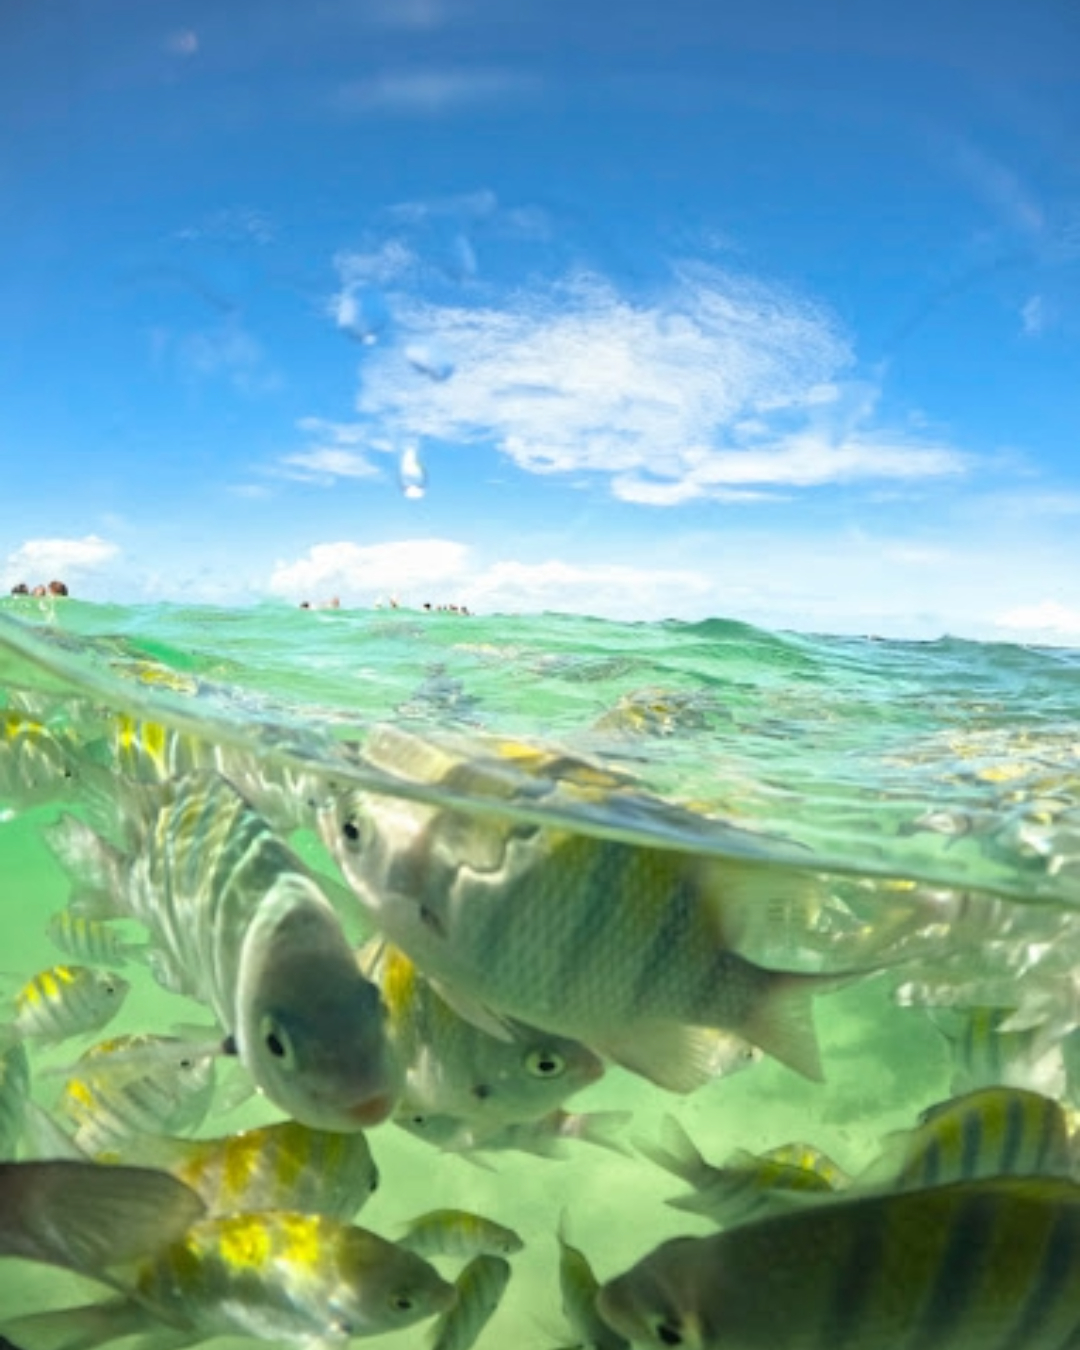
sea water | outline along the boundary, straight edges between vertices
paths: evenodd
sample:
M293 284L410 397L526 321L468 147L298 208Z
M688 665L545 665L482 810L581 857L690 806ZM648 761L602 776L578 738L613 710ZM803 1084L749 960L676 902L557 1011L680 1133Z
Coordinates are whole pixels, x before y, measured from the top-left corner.
M664 1204L686 1188L635 1150L635 1139L655 1139L664 1113L675 1113L711 1162L797 1140L814 1144L855 1175L876 1157L885 1134L913 1125L920 1110L950 1094L950 1050L924 1004L978 1002L1015 976L1015 966L994 967L997 940L1030 920L1043 948L1074 943L1073 912L1080 903L1080 652L958 641L914 642L773 632L726 620L628 624L552 614L478 616L447 612L93 606L73 600L0 601L0 704L11 690L38 691L59 707L82 700L255 744L270 758L397 724L420 734L454 732L462 743L492 734L568 750L633 778L635 788L690 808L708 823L698 841L669 836L663 844L723 852L726 841L756 840L784 866L802 857L845 896L859 922L831 946L807 947L789 916L763 915L746 940L767 965L825 969L891 953L899 968L845 985L815 1003L826 1081L812 1084L770 1059L679 1098L613 1066L567 1109L632 1111L618 1152L570 1141L561 1160L509 1152L474 1156L441 1154L388 1123L370 1133L383 1184L358 1221L393 1239L409 1219L436 1206L472 1208L515 1228L525 1240L506 1299L479 1344L552 1350L573 1340L560 1311L555 1233L562 1214L602 1280L618 1273L667 1236L713 1231L707 1221ZM0 801L0 969L17 980L60 959L45 936L46 921L67 899L69 882L41 838L58 806L22 810ZM0 1262L0 1318L99 1297L101 1288L46 1267ZM165 1031L201 1013L136 971L134 991L112 1031ZM88 1041L34 1053L36 1096L47 1103L58 1082L46 1070L72 1062ZM915 949L889 945L890 926L903 933L910 903L942 905L943 922L919 931ZM210 1116L202 1133L217 1134L276 1118L272 1107L257 1101ZM582 830L633 829L602 805L580 821ZM430 1328L422 1325L393 1338L399 1346L428 1344ZM292 840L303 856L329 866L314 837Z

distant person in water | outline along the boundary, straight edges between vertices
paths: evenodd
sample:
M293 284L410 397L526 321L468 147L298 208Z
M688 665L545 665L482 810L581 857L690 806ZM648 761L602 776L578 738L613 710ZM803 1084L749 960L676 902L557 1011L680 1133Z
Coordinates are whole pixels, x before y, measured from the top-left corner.
M26 583L21 582L15 584L11 589L11 595L29 595L29 589Z
M52 580L48 586L48 591L51 595L58 596L68 596L69 593L66 584L58 580Z
M320 602L314 605L308 601L300 602L300 609L335 609L340 608L340 601L339 597L335 596L328 600Z
M33 589L31 593L33 597L44 597L47 593L46 587L43 585L36 585Z

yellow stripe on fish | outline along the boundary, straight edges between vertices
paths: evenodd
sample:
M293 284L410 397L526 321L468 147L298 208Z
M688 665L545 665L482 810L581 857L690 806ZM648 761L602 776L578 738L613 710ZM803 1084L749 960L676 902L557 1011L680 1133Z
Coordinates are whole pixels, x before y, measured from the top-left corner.
M203 1338L238 1333L300 1345L327 1344L402 1328L446 1310L454 1303L454 1291L427 1262L368 1231L319 1215L269 1211L204 1220L191 1226L182 1239L139 1268L133 1289L140 1304L165 1324L183 1328Z
M59 965L39 972L26 983L16 996L13 1029L22 1038L56 1041L97 1030L107 1024L120 1010L130 987L129 982L115 972L76 965Z
M1069 1124L1064 1108L1057 1102L1039 1094L1015 1088L984 1088L938 1104L923 1112L918 1127L893 1141L893 1148L901 1153L891 1185L906 1189L1000 1175L1067 1175L1072 1169Z
M1031 1350L1059 1350L1080 1337L1080 1187L1066 1179L1002 1177L892 1194L867 1196L773 1217L711 1237L677 1239L664 1244L601 1289L596 1306L605 1321L639 1347L686 1346L698 1350L767 1350L796 1345L802 1350L924 1350L986 1350L987 1346L1013 1346Z

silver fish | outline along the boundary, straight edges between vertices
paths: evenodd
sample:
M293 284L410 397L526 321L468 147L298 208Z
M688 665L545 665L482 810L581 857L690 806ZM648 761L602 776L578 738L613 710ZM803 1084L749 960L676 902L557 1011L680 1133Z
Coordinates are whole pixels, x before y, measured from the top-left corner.
M215 775L200 775L141 790L127 802L128 853L120 853L76 817L66 816L47 832L50 844L68 869L114 899L117 913L138 919L148 929L169 986L209 1005L259 1088L286 1113L315 1128L350 1130L378 1123L390 1113L397 1093L397 1073L387 1045L378 991L359 971L338 916L312 875L230 783Z
M480 1255L471 1260L455 1281L456 1304L442 1315L436 1326L431 1350L470 1350L498 1308L511 1277L510 1263L498 1255Z
M25 1039L55 1042L101 1029L118 1014L130 989L130 983L116 972L76 965L57 965L37 973L19 991L15 1000L15 1013L11 1026L15 1033Z
M121 1148L133 1135L190 1131L202 1124L214 1094L216 1050L200 1049L177 1037L141 1034L119 1036L93 1046L82 1055L69 1073L58 1102L58 1109L75 1128L74 1143L91 1157Z
M346 793L321 817L321 834L378 930L412 959L457 1011L493 1033L507 1036L506 1019L514 1019L579 1041L663 1086L685 1092L708 1080L716 1028L734 1032L810 1078L822 1077L811 1009L813 995L836 985L835 978L768 970L741 957L725 943L725 913L808 883L780 866L720 859L615 840L362 793ZM471 761L395 730L384 733L368 747L376 766L497 801L555 791L555 783L534 782L508 762ZM564 793L595 791L563 785Z
M422 1256L471 1257L484 1254L505 1256L517 1253L524 1245L517 1233L505 1226L483 1216L463 1210L439 1209L420 1216L409 1223L399 1245Z
M895 1194L866 1196L777 1216L703 1238L680 1238L666 1242L600 1290L596 1308L607 1323L638 1347L685 1347L689 1350L836 1350L895 1350L896 1346L931 1347L935 1350L983 1350L991 1344L1050 1350L1073 1344L1080 1333L1080 1186L1058 1178L997 1178Z
M638 1148L654 1163L684 1180L693 1188L690 1194L668 1202L674 1207L701 1214L724 1226L732 1226L794 1207L831 1198L834 1193L829 1181L818 1171L765 1157L758 1157L746 1151L736 1151L721 1168L708 1164L676 1117L667 1115L662 1122L662 1143L658 1145L645 1140L638 1141Z
M302 1348L343 1346L353 1337L371 1336L400 1329L447 1310L455 1302L455 1291L428 1263L369 1232L322 1216L270 1211L208 1219L192 1224L178 1240L139 1264L118 1283L127 1298L17 1319L4 1327L9 1335L33 1345L44 1334L52 1344L89 1348L137 1332L147 1333L154 1347L186 1345L226 1334ZM101 1168L106 1177L116 1169Z
M378 1187L379 1173L363 1132L340 1133L315 1130L291 1120L217 1138L195 1139L147 1135L128 1141L121 1150L123 1161L157 1167L169 1172L201 1195L211 1216L262 1210L286 1210L348 1220L370 1199Z
M545 1116L572 1094L601 1078L604 1063L581 1043L519 1024L510 1024L508 1040L490 1035L459 1015L436 991L403 952L376 940L361 951L362 967L379 986L386 1011L388 1035L405 1080L397 1115L453 1116L484 1131Z

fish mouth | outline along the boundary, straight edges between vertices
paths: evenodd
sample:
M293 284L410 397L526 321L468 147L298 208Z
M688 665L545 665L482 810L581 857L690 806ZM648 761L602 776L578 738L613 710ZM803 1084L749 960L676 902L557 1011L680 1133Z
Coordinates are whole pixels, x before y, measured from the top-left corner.
M350 1121L361 1127L368 1127L380 1124L390 1116L396 1104L396 1095L388 1092L383 1092L366 1098L346 1108L344 1114Z

